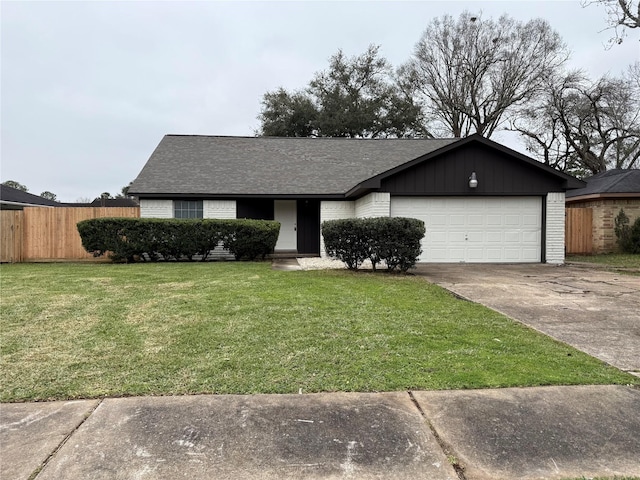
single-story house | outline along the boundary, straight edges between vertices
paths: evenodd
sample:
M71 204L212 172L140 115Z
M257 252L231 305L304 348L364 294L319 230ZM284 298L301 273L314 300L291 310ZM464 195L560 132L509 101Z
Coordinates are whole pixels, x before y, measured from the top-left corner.
M614 230L616 218L622 208L632 224L640 215L640 169L615 169L600 173L586 179L586 186L582 188L571 190L566 193L566 205L567 209L576 208L587 208L592 210L591 216L592 230L592 253L610 253L618 250L617 241Z
M0 183L0 209L5 210L21 210L25 207L59 207L63 205L58 202L44 198Z
M493 141L477 135L464 138L436 139L375 139L243 137L185 135L165 135L129 189L129 193L139 198L141 217L172 218L241 218L274 219L282 223L276 251L325 255L320 232L322 221L358 217L403 216L421 219L427 224L420 262L533 262L564 263L565 191L583 187L584 183Z

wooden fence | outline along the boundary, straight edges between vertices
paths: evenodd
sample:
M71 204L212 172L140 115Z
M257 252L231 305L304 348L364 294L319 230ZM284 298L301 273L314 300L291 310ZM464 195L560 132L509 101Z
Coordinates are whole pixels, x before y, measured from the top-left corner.
M592 208L567 208L565 219L565 254L593 254L593 213Z
M22 259L22 244L23 216L22 211L16 210L2 210L0 217L0 262L20 262Z
M106 217L140 217L140 207L57 207L53 208L37 207L26 207L21 211L1 211L2 244L1 262L16 262L70 260L84 260L95 259L92 255L84 250L76 225L81 220Z

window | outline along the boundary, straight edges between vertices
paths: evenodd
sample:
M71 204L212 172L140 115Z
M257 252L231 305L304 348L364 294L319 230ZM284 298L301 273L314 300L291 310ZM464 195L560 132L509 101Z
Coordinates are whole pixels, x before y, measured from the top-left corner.
M203 200L175 200L174 203L174 218L203 218Z

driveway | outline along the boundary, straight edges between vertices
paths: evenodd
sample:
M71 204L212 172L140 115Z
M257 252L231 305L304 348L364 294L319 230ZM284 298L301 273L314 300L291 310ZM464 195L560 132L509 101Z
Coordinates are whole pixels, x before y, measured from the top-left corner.
M503 265L489 264L419 264L416 273L441 286L461 297L487 306L604 361L620 369L640 376L640 277L607 272L602 270L577 266L555 266L542 264Z

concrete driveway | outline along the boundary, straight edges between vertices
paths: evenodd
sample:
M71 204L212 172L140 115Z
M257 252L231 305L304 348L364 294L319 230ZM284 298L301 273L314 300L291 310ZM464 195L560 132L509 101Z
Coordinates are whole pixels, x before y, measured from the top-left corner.
M555 266L543 264L503 265L488 264L419 264L416 273L441 286L461 297L487 306L604 361L620 369L640 376L640 277L614 273L580 266Z

